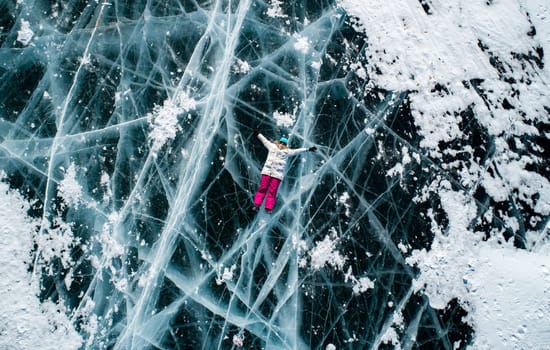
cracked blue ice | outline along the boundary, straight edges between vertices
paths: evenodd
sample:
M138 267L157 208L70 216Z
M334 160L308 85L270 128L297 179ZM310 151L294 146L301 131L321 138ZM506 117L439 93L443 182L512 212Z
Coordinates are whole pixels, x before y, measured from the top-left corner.
M391 346L384 337L393 326L394 315L403 315L397 336L405 349L416 343L450 350L459 341L471 340L471 327L462 321L464 310L453 300L444 311L431 308L426 296L415 292L412 283L418 272L405 262L412 249L429 248L433 235L429 227L433 221L445 224L445 216L435 194L420 204L412 200L438 176L453 178L423 148L412 119L408 91L388 91L371 85L367 73L367 37L353 28L354 21L331 1L296 2L248 1L84 2L69 1L3 4L0 68L3 96L0 100L0 165L10 182L34 201L32 214L41 219L33 269L42 286L41 297L64 303L69 316L85 340L84 348L226 349L241 343L248 348L286 349L363 348ZM288 133L292 147L318 146L317 153L292 160L280 191L276 209L271 216L251 211L253 194L259 181L265 150L253 136L254 126L273 139ZM468 140L477 148L487 137L476 125L468 125L481 140Z

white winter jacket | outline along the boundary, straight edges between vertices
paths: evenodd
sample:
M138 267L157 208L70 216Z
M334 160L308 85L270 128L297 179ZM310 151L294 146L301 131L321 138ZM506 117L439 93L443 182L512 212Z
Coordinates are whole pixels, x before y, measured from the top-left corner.
M286 166L288 158L308 150L307 148L289 149L280 149L276 144L271 142L261 134L258 134L258 137L263 144L268 150L268 155L263 168L261 174L270 176L278 179L283 180Z

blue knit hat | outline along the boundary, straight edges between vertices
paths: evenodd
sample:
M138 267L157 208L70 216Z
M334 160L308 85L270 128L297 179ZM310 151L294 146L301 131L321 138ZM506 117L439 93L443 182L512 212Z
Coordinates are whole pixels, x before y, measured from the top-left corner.
M285 143L283 144L288 145L288 139L284 137L281 137L279 141L282 143Z

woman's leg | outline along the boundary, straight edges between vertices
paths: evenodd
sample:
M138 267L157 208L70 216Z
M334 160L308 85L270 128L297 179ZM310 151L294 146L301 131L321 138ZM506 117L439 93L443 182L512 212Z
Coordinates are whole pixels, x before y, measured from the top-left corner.
M270 177L266 175L262 175L259 187L255 195L254 200L254 205L257 207L261 206L264 200L264 198L268 190L270 181Z
M269 185L265 206L265 209L268 211L274 210L273 209L275 205L278 188L281 182L281 180L276 178L271 178L271 182L270 180Z

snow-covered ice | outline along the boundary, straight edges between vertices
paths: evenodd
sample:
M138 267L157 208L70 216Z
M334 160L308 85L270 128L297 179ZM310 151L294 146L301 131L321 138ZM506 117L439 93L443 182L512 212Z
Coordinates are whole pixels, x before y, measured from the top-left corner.
M65 314L66 306L62 300L56 303L51 301L40 302L39 297L40 291L38 280L31 273L33 245L38 222L27 215L29 204L22 196L12 190L4 183L0 183L0 192L2 196L0 203L0 343L0 349L78 349L82 343L82 338L77 332L70 318Z

